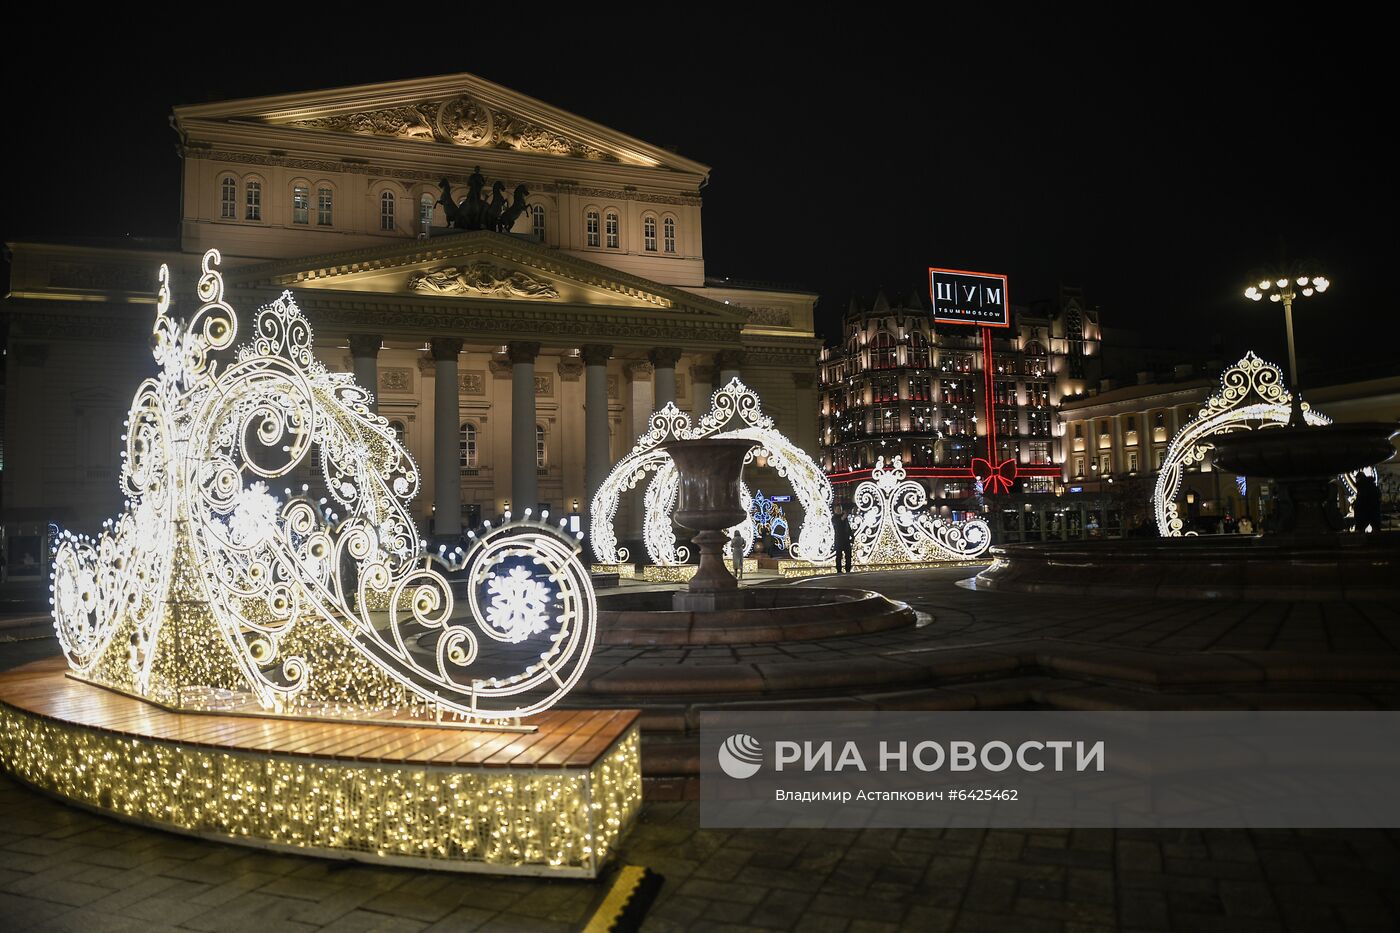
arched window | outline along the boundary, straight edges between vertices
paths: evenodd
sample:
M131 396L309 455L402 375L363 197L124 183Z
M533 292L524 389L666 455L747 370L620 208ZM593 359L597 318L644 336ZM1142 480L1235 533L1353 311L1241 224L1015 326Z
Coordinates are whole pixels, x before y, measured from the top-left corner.
M227 176L222 179L221 186L220 215L221 219L237 219L237 183L234 177Z
M881 331L876 336L871 345L871 362L872 368L880 369L885 368L894 368L897 364L897 356L894 338L887 332Z
M293 210L292 220L294 224L309 225L310 199L310 190L308 186L298 185L293 188L292 206Z
M530 211L533 235L541 243L545 242L546 230L546 217L544 205L532 205Z
M420 232L425 234L429 232L432 224L436 200L430 193L423 193L420 198L420 209L419 222Z
M254 221L261 221L261 202L262 184L259 180L248 180L245 186L245 220Z
M665 217L663 225L663 231L664 237L663 241L664 251L669 254L675 254L677 251L676 236L676 222L674 218L670 217Z
M333 226L333 190L328 187L319 187L318 192L318 226Z
M393 192L385 191L380 194L380 230L385 231L393 231L395 227L395 219L394 212L395 208Z
M478 465L478 441L477 428L471 421L461 424L459 435L459 460L460 468L463 472L476 469Z
M407 430L405 421L394 419L389 421L389 426L394 433L399 444L405 447L407 446Z
M586 242L588 247L598 247L601 245L600 234L600 215L597 210L591 209L586 212Z
M657 252L657 227L656 218L651 216L644 217L644 251Z
M536 456L537 468L542 469L546 468L546 433L545 428L541 425L537 424L536 431Z
M928 368L930 364L930 354L928 341L921 332L915 331L909 337L909 365L916 368Z
M620 237L619 216L617 212L613 211L608 211L605 218L606 244L608 249L616 249L620 248Z

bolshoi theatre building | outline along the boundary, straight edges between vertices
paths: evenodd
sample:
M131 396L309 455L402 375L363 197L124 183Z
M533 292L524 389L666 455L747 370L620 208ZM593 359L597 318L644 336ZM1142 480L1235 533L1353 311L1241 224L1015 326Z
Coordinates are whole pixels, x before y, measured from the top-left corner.
M3 491L6 535L20 549L31 547L51 522L89 531L121 505L118 450L133 386L156 371L148 346L160 263L169 263L177 301L192 294L204 250L220 249L230 305L248 313L290 289L313 325L318 355L331 370L353 371L420 465L424 493L413 504L425 530L450 539L467 525L529 506L579 513L616 459L629 450L653 410L670 401L695 415L707 410L710 391L737 375L758 393L782 430L807 451L817 450L815 368L821 344L812 330L815 294L735 285L705 272L701 207L710 167L470 75L457 75L174 108L171 121L182 162L179 238L165 244L12 241L12 285L3 307L9 323Z

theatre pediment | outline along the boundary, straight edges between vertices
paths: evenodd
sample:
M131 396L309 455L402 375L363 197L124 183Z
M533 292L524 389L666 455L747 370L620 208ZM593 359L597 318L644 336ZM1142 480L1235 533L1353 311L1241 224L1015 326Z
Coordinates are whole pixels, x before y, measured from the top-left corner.
M432 299L466 303L507 302L534 306L555 304L668 311L742 325L747 320L741 312L692 293L551 250L516 237L484 230L445 235L406 245L289 260L231 270L226 277L235 286L290 288L298 292L335 291L377 296L396 295L409 299Z
M241 125L438 144L477 149L506 150L540 155L707 174L708 167L468 73L438 77L314 91L297 94L176 107L176 119L181 123Z

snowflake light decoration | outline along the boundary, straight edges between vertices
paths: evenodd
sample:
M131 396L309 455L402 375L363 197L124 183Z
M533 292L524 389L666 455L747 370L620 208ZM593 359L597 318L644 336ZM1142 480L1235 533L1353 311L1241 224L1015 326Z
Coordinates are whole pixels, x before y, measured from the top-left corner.
M736 436L755 442L745 459L746 465L762 454L779 474L790 482L805 513L797 541L790 546L793 557L814 562L830 559L834 554L835 535L832 520L832 493L828 478L808 454L776 430L772 418L762 413L758 395L736 378L713 393L711 409L695 424L671 402L651 415L648 430L629 453L616 464L595 495L591 508L590 538L596 559L608 565L629 560L627 548L618 546L614 524L621 495L652 475L644 500L644 542L653 564L676 565L688 561L688 548L677 545L671 518L676 506L679 480L673 461L660 447L670 440ZM755 533L752 521L747 518L726 532L739 530L746 543L745 554L752 550ZM746 486L740 492L746 512L752 503Z
M459 566L469 580L469 614L455 616L452 589L437 564L425 557L408 505L419 489L420 471L385 420L369 411L370 394L347 374L329 372L313 355L311 330L289 291L257 312L250 338L233 351L239 318L225 300L217 250L203 256L198 310L187 322L171 315L170 271L163 265L152 345L161 373L139 386L128 417L122 478L128 509L96 539L63 532L54 556L53 613L59 642L76 676L168 706L312 716L494 720L524 716L551 707L577 680L593 649L596 602L576 541L560 530L532 521L512 523L478 538ZM329 496L324 507L304 494L277 499L268 484L314 462ZM512 589L484 608L479 597L499 568ZM495 641L528 648L492 650Z
M878 457L871 478L859 484L853 496L857 515L853 523L852 562L856 565L902 564L975 559L983 554L992 542L988 523L979 518L953 522L926 512L927 493L921 484L908 479L899 457L893 458L887 470L883 457Z
M493 597L487 612L487 621L501 630L509 641L516 644L531 635L545 630L548 624L547 610L551 599L551 591L547 584L537 579L525 568L517 565L505 574L493 574L488 584L488 593Z
M1167 447L1152 495L1152 504L1159 532L1163 537L1192 536L1196 533L1187 531L1176 501L1181 491L1184 471L1201 464L1214 446L1210 439L1222 433L1287 426L1291 418L1292 394L1285 384L1281 369L1250 352L1222 373L1220 390L1209 397L1193 419L1181 428ZM1330 425L1331 419L1302 402L1303 417L1308 425ZM1356 488L1350 476L1341 476L1340 481L1349 499L1355 499Z

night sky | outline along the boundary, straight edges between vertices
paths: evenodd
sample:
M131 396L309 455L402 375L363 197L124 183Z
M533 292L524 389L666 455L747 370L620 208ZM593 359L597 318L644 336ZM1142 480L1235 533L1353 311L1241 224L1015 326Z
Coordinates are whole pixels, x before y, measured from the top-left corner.
M1394 155L1382 137L1395 111L1380 50L1362 25L1272 23L1275 35L1203 21L1156 24L1147 35L1039 15L1010 22L892 21L807 35L753 33L751 23L708 21L629 35L612 24L549 18L518 25L463 6L461 40L442 42L385 14L371 30L331 37L309 29L263 36L240 15L224 17L224 41L212 42L208 30L119 41L98 29L76 37L63 25L6 65L9 187L0 226L4 238L80 235L173 237L177 231L179 165L167 119L172 105L468 71L713 166L704 207L707 274L785 284L820 293L819 330L831 338L850 296L924 289L929 264L1007 273L1015 304L1054 296L1059 283L1080 286L1107 326L1138 329L1151 344L1231 360L1250 346L1283 363L1282 311L1241 297L1250 271L1280 255L1315 259L1335 283L1331 292L1301 305L1297 321L1303 370L1396 366L1393 341L1380 339L1393 312L1388 286L1394 249Z

